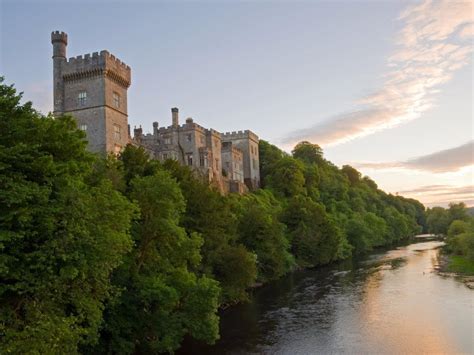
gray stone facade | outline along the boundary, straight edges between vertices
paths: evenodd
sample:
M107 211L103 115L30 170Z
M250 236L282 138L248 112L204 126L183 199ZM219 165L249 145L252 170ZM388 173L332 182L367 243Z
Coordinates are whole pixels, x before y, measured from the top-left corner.
M250 131L227 132L223 134L213 129L207 129L197 124L189 117L183 125L179 124L179 109L172 108L171 126L159 127L158 121L153 123L153 133L143 134L142 128L135 128L133 140L131 138L128 125L127 92L131 82L131 68L106 51L102 51L66 59L67 33L56 31L51 34L53 51L54 115L60 115L66 113L75 116L79 128L86 132L90 151L104 154L111 153L118 154L129 142L143 147L150 153L152 158L160 160L174 159L189 167L224 193L229 192L243 193L249 189L257 189L260 184L258 147L259 137Z
M56 31L51 34L51 40L53 47L54 115L71 114L76 118L79 128L85 131L89 143L88 147L91 151L104 154L109 153L119 153L130 141L128 130L127 95L127 90L131 82L131 68L106 51L97 52L66 59L67 33Z
M185 124L179 125L179 112L178 108L172 108L172 125L165 127L159 127L158 121L153 123L153 132L145 135L141 127L134 129L134 143L145 148L153 158L163 161L169 159L173 159L189 167L209 181L215 184L221 191L244 192L249 188L254 189L258 187L260 182L258 164L258 136L249 131L222 134L215 130L205 128L194 122L192 118L187 118ZM251 163L253 158L256 169L252 169Z
M252 190L260 187L259 153L259 139L257 135L249 130L244 130L246 131L228 132L222 134L222 142L231 142L233 146L241 150L243 157L243 175L245 184Z

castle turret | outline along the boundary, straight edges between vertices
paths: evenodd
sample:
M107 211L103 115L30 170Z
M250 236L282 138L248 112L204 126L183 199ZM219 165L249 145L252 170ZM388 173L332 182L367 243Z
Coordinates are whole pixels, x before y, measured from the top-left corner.
M178 127L179 125L179 112L178 108L175 107L171 109L172 115L172 126L174 127Z
M51 41L53 45L54 85L54 114L71 114L76 120L78 127L86 133L89 150L103 154L113 153L117 154L129 143L130 137L128 127L127 91L131 83L131 70L129 66L105 50L66 59L66 48L69 37L63 32L56 31L51 34Z
M66 61L67 34L63 32L56 31L51 33L51 42L53 46L53 95L54 99L53 104L54 109L53 114L58 116L64 112L64 83L62 77L62 69L63 65Z

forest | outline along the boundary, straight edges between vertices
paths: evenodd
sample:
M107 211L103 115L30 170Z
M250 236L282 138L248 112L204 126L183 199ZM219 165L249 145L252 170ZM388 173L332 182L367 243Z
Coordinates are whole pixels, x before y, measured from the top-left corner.
M347 164L340 168L325 159L321 147L307 142L298 143L290 154L263 140L259 147L262 188L244 195L232 194L224 196L189 169L172 160L162 163L150 159L144 150L130 145L117 157L99 157L88 152L84 133L77 129L74 118L45 116L36 111L29 102L24 104L13 86L5 85L2 79L0 86L0 339L2 353L38 354L43 353L149 353L172 352L178 349L185 336L211 344L219 338L219 308L246 301L253 287L278 278L296 269L315 267L369 252L374 248L393 244L424 231L449 234L447 224L438 228L435 208L429 211L418 201L386 193L378 188L375 182ZM467 225L457 223L455 227L463 233ZM462 219L454 216L449 221Z

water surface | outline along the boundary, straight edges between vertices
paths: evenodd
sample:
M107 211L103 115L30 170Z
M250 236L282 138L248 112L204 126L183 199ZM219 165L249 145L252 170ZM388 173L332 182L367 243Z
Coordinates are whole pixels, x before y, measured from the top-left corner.
M422 240L415 243L392 250L371 255L364 260L348 262L327 268L297 272L255 291L250 303L237 306L221 312L221 338L214 347L188 343L181 353L205 354L316 354L350 353L379 354L405 353L416 354L428 353L473 354L474 324L474 292L456 279L439 276L435 271L439 249L443 242Z

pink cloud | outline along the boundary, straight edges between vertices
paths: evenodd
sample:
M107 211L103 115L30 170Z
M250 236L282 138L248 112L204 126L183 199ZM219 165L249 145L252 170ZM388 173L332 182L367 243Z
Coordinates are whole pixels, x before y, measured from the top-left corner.
M388 59L388 72L384 75L386 79L383 87L375 91L370 95L356 101L358 108L351 112L339 114L318 125L308 128L292 132L282 140L285 145L293 144L302 140L309 140L324 146L338 144L396 126L419 117L433 106L436 94L440 91L440 87L451 79L455 71L468 64L472 50L473 27L472 2L432 1L426 0L420 4L410 6L400 15L399 20L403 22L403 27L397 37L396 50Z
M455 172L467 166L474 165L474 141L471 141L459 146L439 151L423 156L413 158L405 161L393 162L365 162L353 163L353 165L359 168L386 169L400 168L410 170L414 170L425 171L433 173L438 173Z

